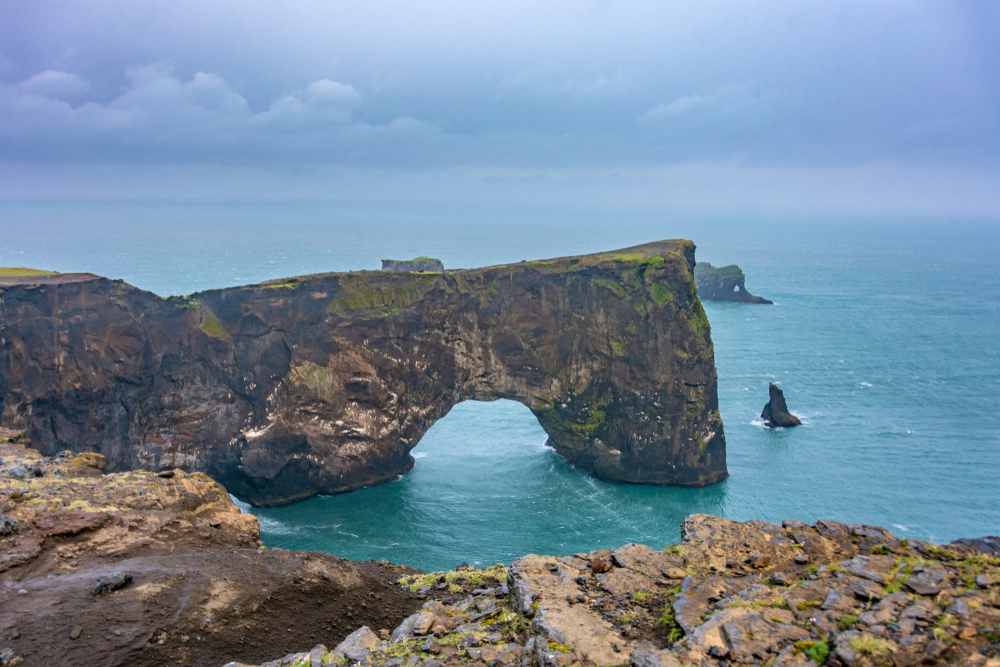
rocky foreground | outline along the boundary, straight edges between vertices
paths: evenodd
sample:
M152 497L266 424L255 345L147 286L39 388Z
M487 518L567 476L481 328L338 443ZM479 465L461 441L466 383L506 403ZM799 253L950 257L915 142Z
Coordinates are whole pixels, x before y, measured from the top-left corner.
M692 515L682 525L683 542L658 550L637 544L569 556L523 556L511 565L428 574L386 563L351 563L327 554L267 549L259 544L257 519L236 509L223 488L202 474L178 471L102 474L100 454L44 457L20 443L18 434L0 432L0 665L250 665L314 667L363 663L372 667L435 667L464 664L498 667L629 665L639 667L758 665L941 665L1000 666L1000 537L935 546L919 540L899 540L882 528L832 522L741 523L706 515Z
M918 540L899 540L882 528L821 521L812 526L789 520L780 526L760 521L742 523L707 515L692 515L682 525L683 543L658 550L632 543L621 548L560 557L527 555L510 566L405 577L398 583L433 598L386 637L363 626L330 651L323 645L260 666L303 667L346 663L388 667L437 667L473 663L495 667L522 666L558 667L629 664L633 667L760 665L775 667L838 665L1000 665L1000 540L981 540L938 547Z
M221 665L234 659L249 661L290 652L302 644L337 643L359 625L390 629L418 609L423 600L393 583L412 569L377 563L352 563L327 554L266 549L259 544L257 519L234 506L224 488L203 474L178 471L102 474L103 458L99 453L45 457L19 443L18 433L0 432L0 665L95 666Z

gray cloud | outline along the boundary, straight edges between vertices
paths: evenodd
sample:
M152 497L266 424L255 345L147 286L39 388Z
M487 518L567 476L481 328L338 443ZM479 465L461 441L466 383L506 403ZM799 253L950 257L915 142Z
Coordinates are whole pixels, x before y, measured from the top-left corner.
M257 155L263 159L286 153L318 160L324 151L339 145L350 145L377 137L400 137L436 134L434 125L407 116L381 124L371 124L352 118L352 112L364 98L353 86L328 79L315 80L296 92L281 95L259 111L252 110L247 100L217 73L198 71L188 81L179 78L170 64L164 62L130 68L125 71L126 86L120 95L106 102L86 102L74 106L69 98L77 98L89 90L89 82L78 76L48 69L16 85L0 85L0 113L5 121L0 127L0 136L14 145L41 152L52 139L60 138L59 147L98 148L110 149L122 159L141 153L159 150L161 157L213 161L212 154L222 151L231 156Z
M28 93L54 98L77 98L89 92L90 88L89 81L77 75L50 69L48 69L31 77L20 84L18 88Z
M217 0L213 2L96 0L84 4L61 0L0 5L0 160L9 164L147 164L241 166L305 165L387 170L513 169L518 170L639 170L708 163L758 170L811 169L864 169L875 164L945 165L949 170L1000 170L1000 11L978 3L914 0L873 3L847 0L808 4L782 0L762 6L722 0L697 3L636 0L621 3L515 0L502 6L449 0L425 5L395 1L348 3Z

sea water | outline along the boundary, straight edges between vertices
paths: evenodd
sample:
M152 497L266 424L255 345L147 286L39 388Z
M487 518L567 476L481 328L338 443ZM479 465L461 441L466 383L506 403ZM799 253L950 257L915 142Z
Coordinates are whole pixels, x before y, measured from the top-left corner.
M524 553L564 554L639 541L657 547L678 540L680 521L691 512L707 512L739 520L826 519L884 525L899 536L944 542L958 537L1000 533L1000 344L1000 226L986 222L887 220L762 221L676 220L648 214L540 214L332 205L223 205L209 206L8 204L0 207L0 264L99 273L166 295L315 272L378 268L381 257L439 256L448 268L469 267L611 249L664 238L693 238L699 260L742 266L751 292L776 301L774 306L706 302L719 376L719 400L726 433L730 479L705 489L683 489L611 484L595 480L557 456L527 407L508 401L462 403L432 427L414 450L415 468L391 483L278 508L248 508L260 518L264 543L284 548L324 550L350 559L385 559L429 570L508 561ZM802 427L768 430L759 419L770 382L778 383Z

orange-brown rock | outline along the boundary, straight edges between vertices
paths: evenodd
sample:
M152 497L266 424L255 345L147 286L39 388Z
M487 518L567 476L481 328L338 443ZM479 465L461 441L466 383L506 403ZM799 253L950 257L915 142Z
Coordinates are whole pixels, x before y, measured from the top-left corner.
M421 604L415 595L392 585L396 578L413 570L379 565L358 566L328 554L269 550L259 546L257 518L239 511L221 485L201 473L178 472L168 480L147 472L101 474L102 456L94 454L48 458L24 446L23 435L0 432L0 658L5 665L35 666L221 665L234 659L250 660L261 654L277 657L304 643L337 643L352 631L356 622L382 628L393 627Z

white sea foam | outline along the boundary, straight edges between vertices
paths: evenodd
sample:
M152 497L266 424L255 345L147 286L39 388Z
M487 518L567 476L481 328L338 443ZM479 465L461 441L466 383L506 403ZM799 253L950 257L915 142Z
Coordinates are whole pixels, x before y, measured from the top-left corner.
M229 494L230 498L235 505L244 513L250 513L251 505L240 500L231 494Z
M425 458L428 454L425 452L415 452L411 454L414 459L418 459Z

